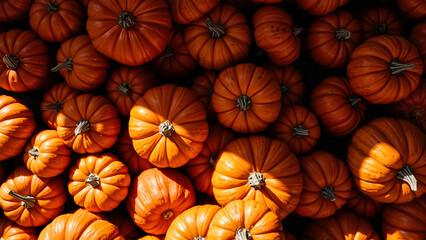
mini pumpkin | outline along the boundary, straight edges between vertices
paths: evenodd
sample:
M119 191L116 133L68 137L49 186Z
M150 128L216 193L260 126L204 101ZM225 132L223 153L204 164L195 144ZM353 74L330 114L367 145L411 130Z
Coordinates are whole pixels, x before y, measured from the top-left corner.
M36 229L37 228L23 227L3 216L1 217L0 218L0 238L4 239L5 240L37 240L38 236L38 233Z
M382 35L386 34L397 35L403 36L403 23L398 17L395 12L388 8L381 6L376 7L367 8L362 11L358 18L362 28L362 33L365 40L376 35Z

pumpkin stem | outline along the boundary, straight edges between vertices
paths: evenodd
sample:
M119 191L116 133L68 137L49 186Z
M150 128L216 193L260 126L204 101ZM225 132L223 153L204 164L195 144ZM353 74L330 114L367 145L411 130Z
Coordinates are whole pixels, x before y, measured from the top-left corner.
M305 29L301 27L295 28L297 27L292 27L292 29L294 36L297 36L304 31L305 31Z
M29 154L34 158L36 159L39 155L40 153L39 148L35 147L34 147L28 151L28 155Z
M87 184L94 188L96 187L100 184L100 180L99 176L93 173L92 173L86 178L85 183Z
M252 104L251 98L246 95L242 95L238 97L236 101L236 105L240 110L241 111L245 111L250 109Z
M73 59L70 57L68 57L63 63L59 64L50 70L53 72L57 72L61 69L69 69L67 70L72 71L73 69Z
M410 120L414 122L419 120L424 117L425 112L423 108L419 106L418 107L414 107L410 112Z
M125 82L121 83L118 87L119 92L123 95L128 95L130 91L131 87L131 86L128 82Z
M215 166L215 163L218 157L218 154L216 153L212 153L214 154L211 154L208 160L210 165L213 167Z
M47 1L46 6L49 13L57 13L55 12L59 11L60 4L59 6L59 4L55 2Z
M211 99L214 89L213 87L209 89L209 94L208 94Z
M194 240L206 240L206 238L204 237L198 236L200 237L194 237ZM0 240L1 240L1 239L0 238Z
M414 175L412 167L410 165L406 165L399 170L398 169L397 175L397 179L399 179L409 184L410 188L413 192L416 192L417 190L417 180Z
M252 172L254 173L250 173L248 179L249 186L255 188L253 189L260 190L265 184L265 178L263 174L256 172Z
M284 95L289 91L289 87L288 87L284 84L280 84L280 88L282 93L282 95Z
M118 23L122 28L127 29L133 27L135 23L136 23L135 18L130 12L126 11L123 11L119 14L118 19Z
M168 220L172 218L173 216L174 215L172 210L170 209L162 213L162 215L163 219L167 221Z
M347 40L351 38L352 34L351 32L345 29L341 28L340 28L336 30L336 36L337 40L342 41Z
M415 65L411 64L404 64L399 61L396 59L395 59L390 63L389 68L390 70L392 75L395 75L400 73L404 71L405 70L411 69L415 67Z
M19 66L20 60L16 55L10 54L6 54L2 59L7 68L13 70L17 68Z
M362 98L358 97L350 97L349 96L348 101L352 108L356 108L358 103L362 101Z
M170 45L167 45L165 50L157 57L162 58L167 58L172 56L174 52L173 46L172 48Z
M309 130L302 128L304 127L300 124L295 126L292 128L292 133L293 137L300 138L304 136L309 136Z
M387 34L387 25L383 23L384 24L378 24L380 25L376 26L375 33L376 31L376 35L383 35Z
M220 38L224 36L226 34L225 27L222 26L214 23L210 18L206 19L206 25L208 26L209 32L213 38Z
M84 132L89 131L90 129L90 124L88 119L82 119L77 123L76 127L77 126L75 130L75 136L77 136Z
M240 228L236 230L235 240L250 240L252 239L252 235L251 235L250 231L245 228Z
M58 113L62 110L63 106L62 102L59 100L55 101L54 103L43 106L43 110L52 110L56 112L57 113Z
M334 193L334 187L330 185L328 185L323 188L322 187L321 194L322 197L330 199L331 201L335 201L336 199Z
M21 201L21 205L25 207L27 209L34 207L36 203L36 198L34 196L28 195L23 196L18 194L12 190L10 190L9 195L15 198L16 199Z
M160 134L164 136L164 137L168 137L172 136L173 131L174 133L174 128L172 123L168 120L167 120L164 122L160 123L159 128L159 130Z

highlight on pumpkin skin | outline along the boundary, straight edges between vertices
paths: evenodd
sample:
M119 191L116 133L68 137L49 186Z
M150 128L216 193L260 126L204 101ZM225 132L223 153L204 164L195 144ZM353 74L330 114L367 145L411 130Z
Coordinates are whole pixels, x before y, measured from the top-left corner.
M15 222L10 220L6 217L1 215L0 220L0 239L9 239L30 240L37 240L38 238L38 232L36 228L32 227L23 227L19 225Z

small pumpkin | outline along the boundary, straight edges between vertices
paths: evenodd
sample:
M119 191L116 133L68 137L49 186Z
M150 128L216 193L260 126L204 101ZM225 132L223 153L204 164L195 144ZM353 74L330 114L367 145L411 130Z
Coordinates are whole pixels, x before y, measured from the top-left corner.
M0 22L12 22L21 20L26 17L29 10L33 1L31 0L2 0L2 4L0 6Z
M378 7L367 8L362 11L358 17L360 23L362 28L362 33L365 40L376 35L383 35L385 34L398 35L402 36L404 34L403 29L403 24L394 11L388 8L381 6L376 6Z
M346 208L351 210L357 214L358 215L367 219L372 219L376 218L381 215L383 207L383 204L375 201L366 195L362 193L355 187L353 187L352 190L351 194L345 205Z
M188 24L198 20L213 10L218 4L220 0L206 0L202 1L184 0L167 0L169 5L172 16L174 21L180 24Z
M36 229L37 228L23 227L10 220L7 217L3 216L1 217L0 218L0 239L9 240L37 240L38 236L38 233Z
M299 8L300 8L306 11L310 14L315 15L326 15L332 12L336 9L346 4L349 0L295 0L295 2Z
M396 0L399 9L407 18L412 19L424 19L426 16L426 2L423 0Z
M212 107L211 103L211 99L214 89L214 85L215 81L219 74L219 72L217 71L210 70L206 70L203 72L195 78L191 86L191 90L198 96L198 98L202 103L205 106L207 114L207 118L208 120L212 120L216 119L216 115Z
M422 60L424 66L426 66L426 20L423 20L423 21L419 23L414 26L409 37L410 42L411 42L416 46L419 51L420 55L420 57ZM424 69L423 75L426 75L426 71Z

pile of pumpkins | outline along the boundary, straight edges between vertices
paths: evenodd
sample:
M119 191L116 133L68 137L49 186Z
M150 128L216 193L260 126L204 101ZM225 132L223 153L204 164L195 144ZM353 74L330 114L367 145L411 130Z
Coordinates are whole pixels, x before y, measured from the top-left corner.
M142 240L234 240L333 239L426 239L426 36L426 0L73 0L0 0L0 208L0 239L81 240L137 239Z

